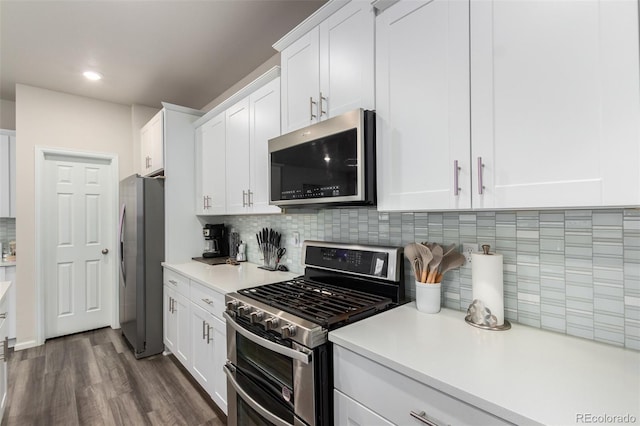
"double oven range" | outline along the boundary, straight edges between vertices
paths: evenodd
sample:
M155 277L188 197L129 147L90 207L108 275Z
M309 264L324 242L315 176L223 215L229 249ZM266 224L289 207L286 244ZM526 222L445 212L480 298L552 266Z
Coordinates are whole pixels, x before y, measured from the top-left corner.
M333 388L331 343L327 340L329 331L396 306L404 300L403 248L355 245L312 241L306 241L303 246L304 276L287 281L245 289L226 295L227 350L228 356L225 372L227 376L228 422L229 426L274 425L299 425L316 426L333 424Z

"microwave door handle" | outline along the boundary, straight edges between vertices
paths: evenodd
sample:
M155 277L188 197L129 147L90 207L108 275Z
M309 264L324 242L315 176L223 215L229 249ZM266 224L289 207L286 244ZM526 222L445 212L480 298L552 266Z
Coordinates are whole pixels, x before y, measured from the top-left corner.
M233 388L240 398L259 414L261 416L270 422L277 426L294 426L293 424L289 423L278 417L259 404L244 391L235 379L230 369L229 365L225 365L224 370L228 380L228 382Z
M312 353L307 354L294 349L291 349L258 336L243 328L242 326L238 325L230 315L225 312L222 314L226 320L227 325L231 326L235 331L239 333L244 337L257 344L267 349L301 362L304 364L309 364L312 360Z

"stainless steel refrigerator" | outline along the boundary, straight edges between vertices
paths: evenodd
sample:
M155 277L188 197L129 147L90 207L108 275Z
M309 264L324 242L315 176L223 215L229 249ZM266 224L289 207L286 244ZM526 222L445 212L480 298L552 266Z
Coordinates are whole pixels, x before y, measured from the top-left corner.
M120 220L119 224L120 248L119 318L123 334L131 346L136 358L142 358L163 352L163 275L161 263L164 259L164 180L160 178L150 178L134 175L120 181Z

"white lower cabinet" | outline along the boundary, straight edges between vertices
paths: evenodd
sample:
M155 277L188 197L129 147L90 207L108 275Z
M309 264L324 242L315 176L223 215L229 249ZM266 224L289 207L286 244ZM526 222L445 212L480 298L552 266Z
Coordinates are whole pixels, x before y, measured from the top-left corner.
M212 324L214 316L194 303L191 303L191 346L192 354L190 366L190 370L193 376L207 392L211 393L213 374L213 362L214 358L213 351L214 345L213 326Z
M363 425L392 426L393 424L366 407L339 391L334 389L334 421L336 426L346 425L350 426L355 425Z
M7 342L9 334L9 321L8 316L10 307L9 296L7 293L0 304L0 316L0 346L2 346L2 352L0 355L0 421L2 420L6 406L7 400L7 383L8 373L7 366L8 346ZM15 286L11 285L10 289Z
M336 407L334 418L336 425L371 424L421 425L430 423L440 425L506 425L510 423L483 410L454 398L440 391L337 345L334 345L334 380ZM339 400L343 396L349 397L352 401Z
M173 353L225 414L227 410L226 389L226 378L223 369L227 357L226 350L226 327L222 317L224 306L224 295L165 268L164 275L164 343L167 350Z

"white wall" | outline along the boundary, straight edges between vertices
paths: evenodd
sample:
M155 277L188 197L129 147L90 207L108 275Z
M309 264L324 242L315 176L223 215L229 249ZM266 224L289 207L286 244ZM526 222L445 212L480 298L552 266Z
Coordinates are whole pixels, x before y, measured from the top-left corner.
M214 108L221 103L230 97L270 69L277 65L280 66L280 53L278 52L262 64L249 74L240 80L213 100L199 110L207 112Z
M134 170L132 173L138 172L141 162L141 141L140 130L160 109L135 104L131 106L131 121L132 143L132 162Z
M0 99L0 129L15 130L16 120L15 121L16 115L15 109L16 105L15 102L6 100Z
M18 242L17 275L16 279L17 287L17 344L26 348L36 339L35 276L35 195L34 146L42 146L117 154L120 179L134 173L132 147L132 139L131 106L115 104L19 84L16 87L16 130L19 136L17 147L17 199L16 238Z

